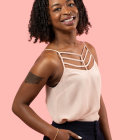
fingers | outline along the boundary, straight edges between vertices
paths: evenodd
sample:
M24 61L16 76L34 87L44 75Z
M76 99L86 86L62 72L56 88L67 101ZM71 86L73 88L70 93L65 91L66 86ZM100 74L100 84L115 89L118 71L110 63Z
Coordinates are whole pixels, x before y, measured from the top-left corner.
M78 139L82 139L82 137L73 132L69 130L68 131L69 133L73 138Z

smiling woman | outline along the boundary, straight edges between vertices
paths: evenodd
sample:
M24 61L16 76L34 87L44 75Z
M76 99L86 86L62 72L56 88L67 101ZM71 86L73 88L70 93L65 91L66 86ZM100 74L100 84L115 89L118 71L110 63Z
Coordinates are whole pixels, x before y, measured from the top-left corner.
M30 42L33 36L35 39L34 44L39 38L41 42L49 43L48 44L31 68L25 79L22 83L15 97L12 107L13 112L25 122L29 126L43 135L43 140L73 140L77 139L90 140L111 140L111 137L105 108L101 94L101 77L99 69L97 56L95 48L87 42L83 42L76 39L77 35L80 35L84 33L88 33L89 28L91 25L88 19L87 12L82 0L35 0L31 13L31 17L29 23ZM53 120L51 125L42 119L34 112L30 106L31 103L39 93L44 86L46 86L46 95L47 93L46 103L50 114Z
M59 1L50 1L49 6L50 11L49 12L51 18L51 22L53 26L53 28L55 32L55 35L58 30L60 31L60 30L64 32L70 31L68 32L70 32L74 29L76 29L79 19L79 15L78 10L73 0L68 0L70 1L65 1L60 3ZM62 14L63 13L65 14Z
M55 22L56 18L62 18L57 20L61 21L65 19L64 18L70 18L72 15L74 19L73 23L76 22L75 25L77 30L77 35L80 35L84 33L84 31L87 35L90 26L91 26L90 22L88 21L88 17L85 6L84 5L82 1L83 0L69 0L62 2L61 2L58 0L50 0L52 1L46 0L35 0L31 13L31 16L29 24L30 40L31 42L32 37L35 37L35 39L34 43L36 43L39 38L40 42L46 42L46 43L54 41L55 37L54 29L52 28L52 24L54 24L59 28L60 23L57 21L56 25ZM70 14L69 17L67 17L68 15L64 15L64 17L59 17L61 13L62 12L71 12L71 15ZM59 23L58 27L57 24L57 23ZM76 23L77 24L79 25L76 26ZM77 20L76 18L77 15ZM62 22L65 23L67 22ZM53 17L50 17L51 16Z

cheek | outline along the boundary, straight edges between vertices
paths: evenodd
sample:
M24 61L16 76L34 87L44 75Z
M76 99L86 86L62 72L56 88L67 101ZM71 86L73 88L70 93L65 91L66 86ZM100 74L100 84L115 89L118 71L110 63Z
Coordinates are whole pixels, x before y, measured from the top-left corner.
M60 17L59 14L53 14L52 13L51 18L52 23L55 23L59 21L60 20L59 17Z
M77 16L77 17L79 21L79 12L77 8L75 11L75 12Z
M79 17L79 12L77 8L74 8L73 10L74 14L75 12L78 17Z
M77 15L79 15L79 12L77 8L76 13L77 11Z

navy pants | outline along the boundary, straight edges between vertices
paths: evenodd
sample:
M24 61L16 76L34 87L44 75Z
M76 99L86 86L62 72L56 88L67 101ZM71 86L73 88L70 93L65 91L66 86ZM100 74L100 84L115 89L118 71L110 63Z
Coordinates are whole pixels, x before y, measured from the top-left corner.
M57 124L57 123L53 121L51 125L57 128L61 129L65 129L70 130L78 135L82 137L82 140L105 140L102 132L99 125L99 121L78 121L66 122L62 124ZM49 140L49 139L46 135L45 137L44 135L43 140ZM69 139L70 140L77 140L71 136Z

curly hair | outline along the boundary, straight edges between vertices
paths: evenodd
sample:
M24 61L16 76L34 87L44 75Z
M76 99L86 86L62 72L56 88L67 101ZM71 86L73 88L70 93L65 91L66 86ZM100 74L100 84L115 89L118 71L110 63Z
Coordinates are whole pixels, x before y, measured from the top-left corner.
M55 34L53 30L53 26L50 23L49 6L49 0L35 0L32 8L29 22L28 29L30 36L29 42L30 41L32 40L32 37L35 37L34 43L35 43L39 40L37 39L41 40L38 42L46 42L44 43L52 42L55 38ZM78 24L76 28L77 28L77 35L80 35L84 33L87 34L89 29L91 26L90 21L89 23L87 12L82 0L74 0L74 1L79 13L79 20Z

